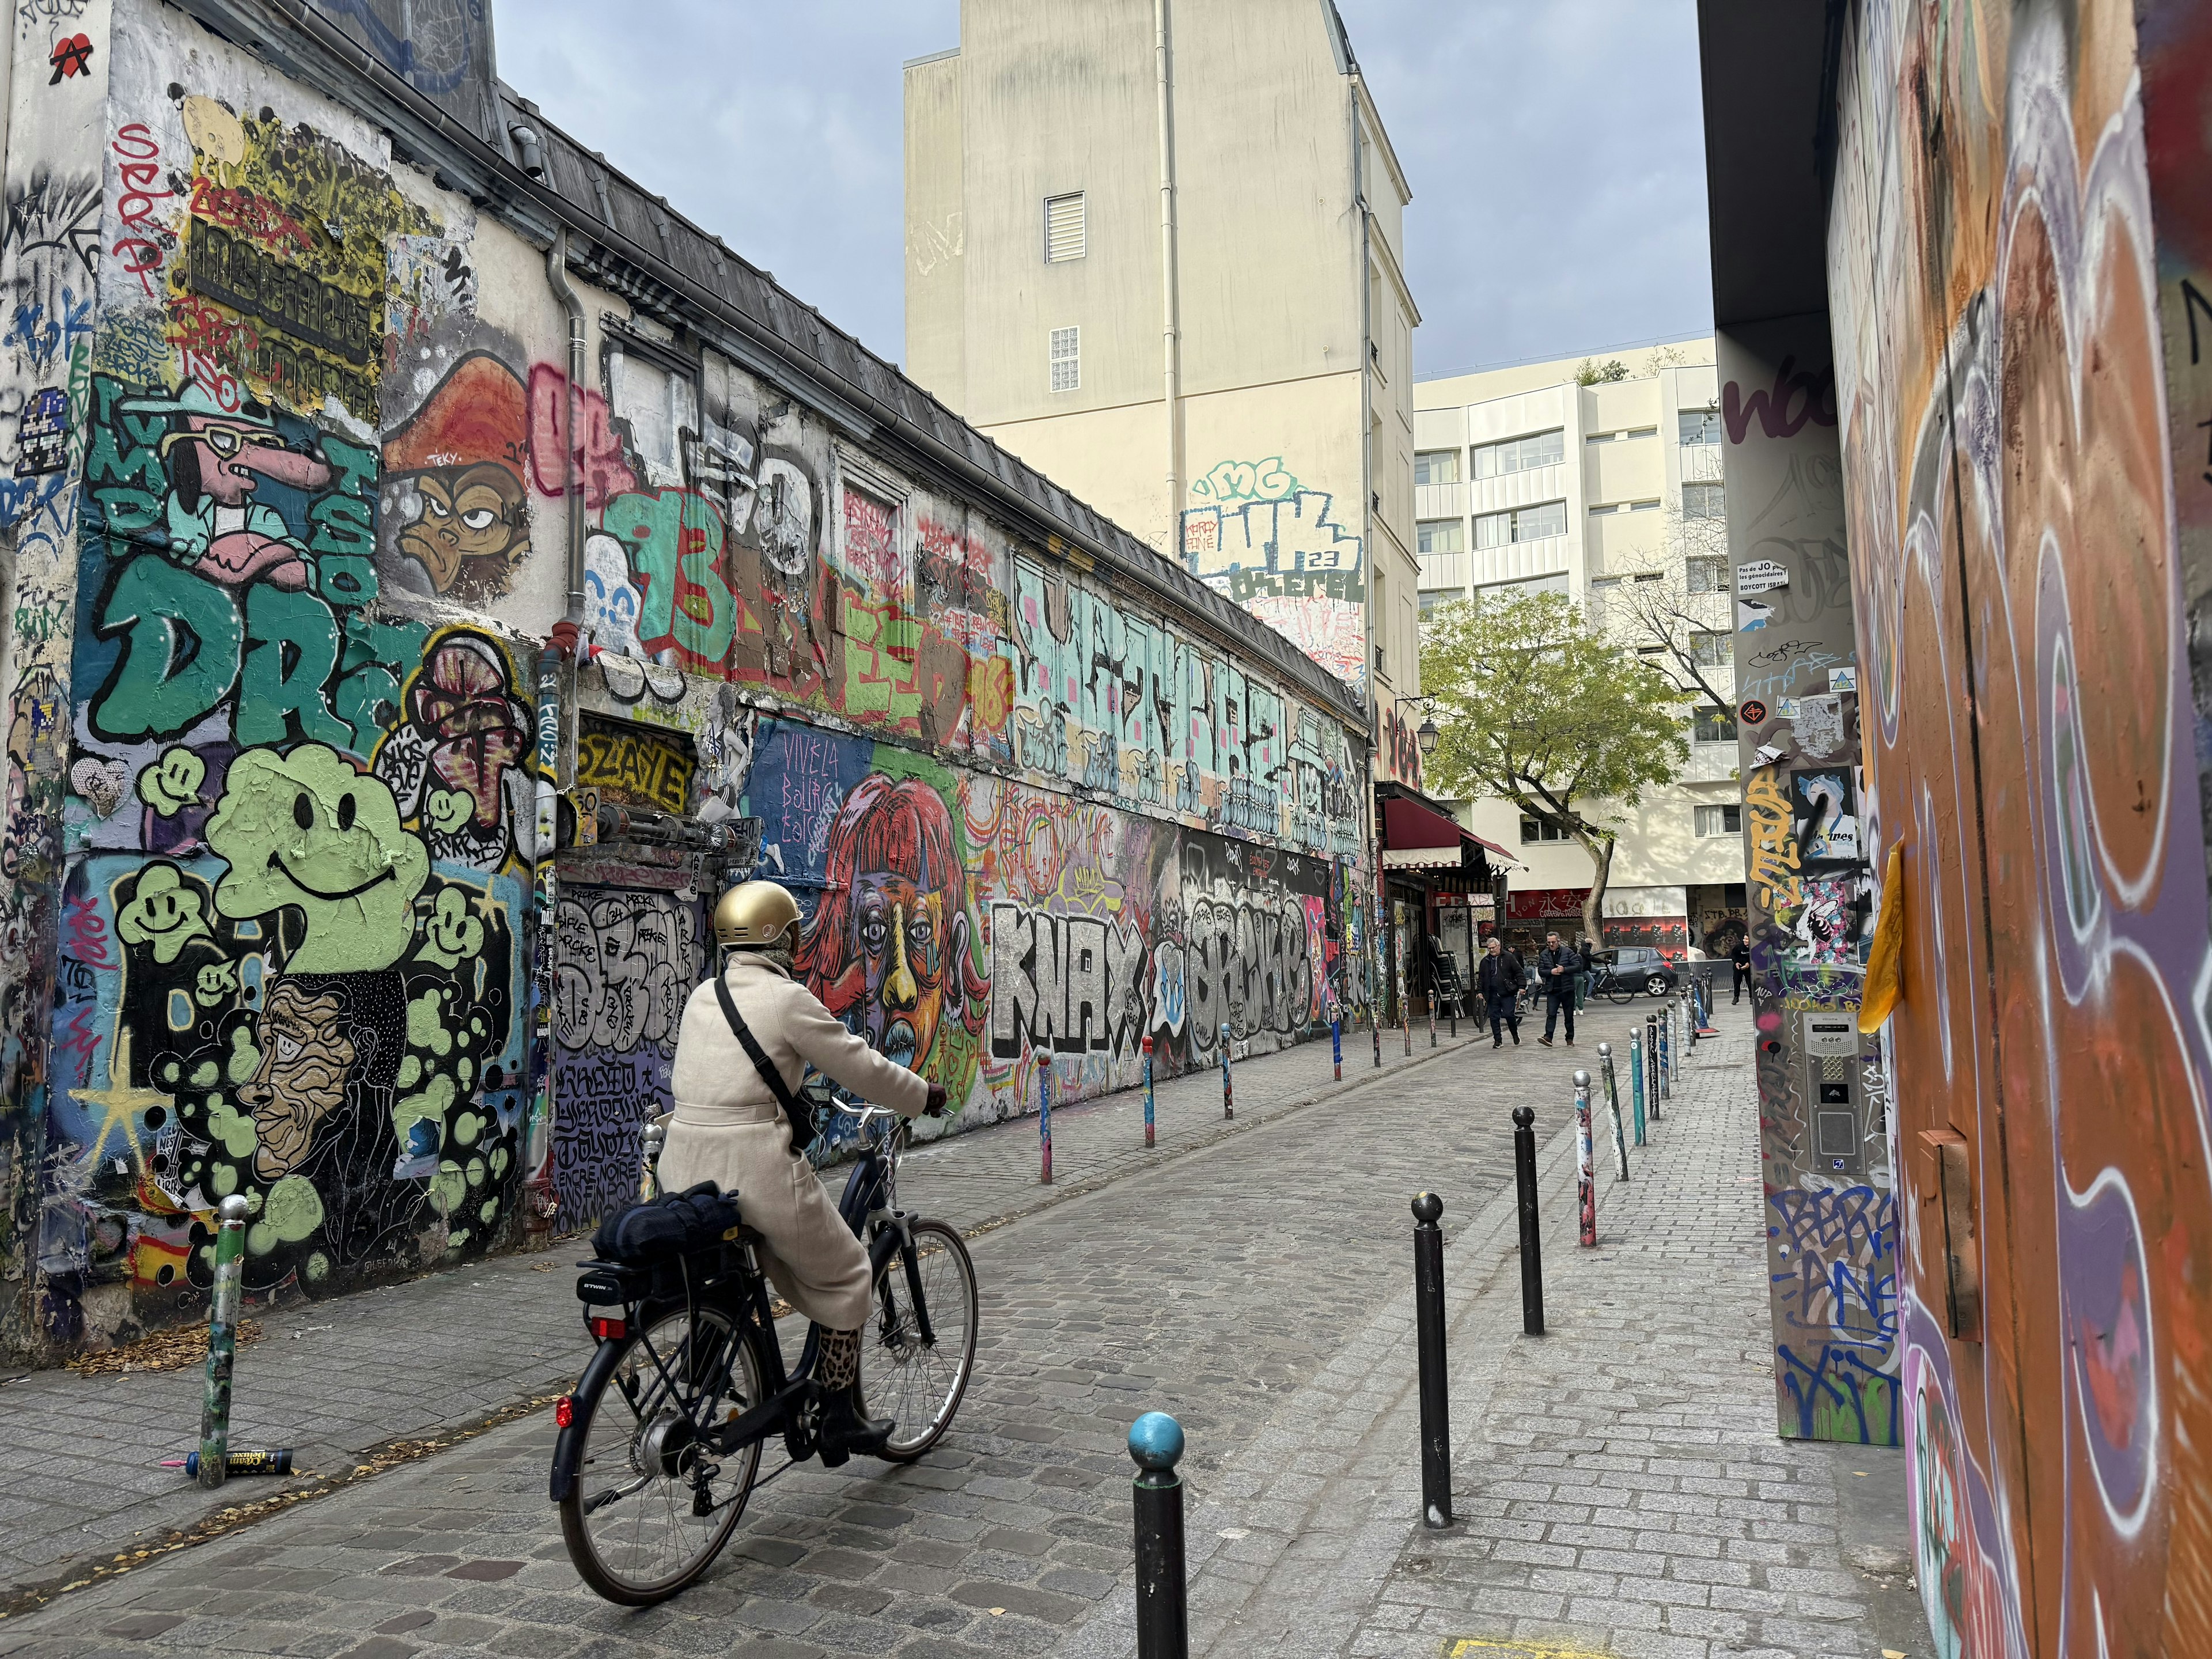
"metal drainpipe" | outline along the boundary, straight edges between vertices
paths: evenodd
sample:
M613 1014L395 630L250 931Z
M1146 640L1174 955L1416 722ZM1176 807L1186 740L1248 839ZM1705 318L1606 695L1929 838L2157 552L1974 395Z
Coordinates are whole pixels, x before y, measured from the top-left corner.
M1365 809L1370 817L1370 848L1377 909L1370 935L1377 947L1378 977L1374 1010L1378 1020L1386 1004L1383 986L1395 984L1389 953L1382 949L1389 907L1388 888L1382 860L1383 831L1382 810L1374 793L1379 747L1382 736L1375 662L1377 612L1374 595L1376 560L1373 522L1372 382L1370 222L1363 158L1359 91L1362 82L1356 64L1351 68L1349 103L1352 173L1360 228L1358 292L1362 325L1359 357L1362 387L1361 417L1363 550L1367 567L1366 626L1364 641L1368 715L1370 722Z
M576 458L576 427L586 345L584 304L566 274L567 230L557 228L547 255L548 284L567 313L569 328L568 371L562 427L567 543L567 629L557 630L539 655L536 689L536 832L533 866L533 906L537 924L528 1051L533 1098L525 1148L525 1165L535 1198L528 1212L533 1231L550 1226L556 1206L550 1157L550 1136L555 1113L550 1021L556 967L553 954L558 883L555 856L564 719L563 691L583 647L579 630L583 624L586 526Z
M1164 369L1166 429L1167 541L1179 563L1184 556L1179 520L1183 492L1179 355L1179 300L1176 235L1170 0L1154 0L1160 165L1164 325Z

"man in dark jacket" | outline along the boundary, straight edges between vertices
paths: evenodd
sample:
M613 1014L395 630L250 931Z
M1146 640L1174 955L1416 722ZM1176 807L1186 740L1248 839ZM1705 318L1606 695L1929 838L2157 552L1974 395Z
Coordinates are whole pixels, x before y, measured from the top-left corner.
M1486 942L1486 952L1478 964L1477 987L1486 1006L1495 1048L1503 1046L1502 1025L1510 1030L1516 1046L1519 1043L1518 995L1526 971L1517 953L1503 948L1500 939L1493 934Z
M1732 1006L1740 1002L1749 981L1751 957L1747 937L1739 937L1729 957L1732 969L1733 994Z
M1581 956L1574 947L1563 945L1557 931L1548 933L1547 946L1537 954L1537 974L1546 998L1546 1028L1540 1042L1544 1046L1553 1046L1554 1030L1562 1012L1565 1015L1566 1043L1574 1046L1574 1020L1577 981L1581 970Z

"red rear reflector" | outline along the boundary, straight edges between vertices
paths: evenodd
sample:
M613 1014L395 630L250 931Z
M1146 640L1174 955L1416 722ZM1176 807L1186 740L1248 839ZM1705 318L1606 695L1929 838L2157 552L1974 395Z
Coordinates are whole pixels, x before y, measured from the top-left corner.
M620 1317L596 1317L590 1318L589 1326L594 1336L600 1340L617 1340L626 1336L626 1321Z
M573 1396L564 1395L558 1399L556 1404L555 1413L556 1426L564 1429L572 1425L574 1415Z

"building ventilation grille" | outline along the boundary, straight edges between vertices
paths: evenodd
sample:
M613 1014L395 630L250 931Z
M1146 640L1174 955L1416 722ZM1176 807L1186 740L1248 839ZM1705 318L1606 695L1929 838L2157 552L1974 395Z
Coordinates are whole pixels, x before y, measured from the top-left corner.
M1084 258L1086 250L1085 196L1080 191L1047 198L1044 204L1045 233L1045 262L1061 263Z

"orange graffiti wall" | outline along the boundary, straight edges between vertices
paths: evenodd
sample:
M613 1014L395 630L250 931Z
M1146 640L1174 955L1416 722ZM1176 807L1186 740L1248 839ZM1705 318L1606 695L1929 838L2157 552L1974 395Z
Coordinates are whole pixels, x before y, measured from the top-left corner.
M2201 7L2093 0L2069 7L1865 1L1844 20L1828 237L1828 282L1860 659L1869 850L1875 872L1901 846L1903 878L1880 901L1905 907L1904 995L1885 1035L1904 1237L1899 1322L1919 1583L1942 1656L2212 1653L2212 1187L2207 1178L2207 878L2188 635L2212 499L2203 421L2212 415L2212 219L2203 204L2212 36Z

